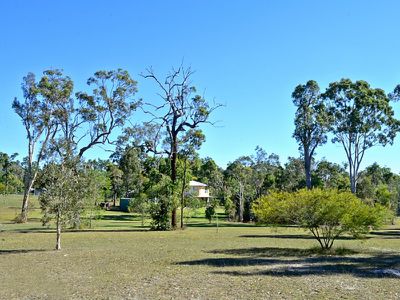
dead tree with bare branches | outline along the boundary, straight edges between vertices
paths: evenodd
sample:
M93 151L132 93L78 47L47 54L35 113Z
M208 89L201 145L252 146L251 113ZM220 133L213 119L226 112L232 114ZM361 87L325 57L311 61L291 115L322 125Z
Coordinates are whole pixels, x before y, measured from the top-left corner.
M163 81L155 73L152 68L148 68L142 77L154 81L160 91L157 94L161 100L159 104L151 103L144 103L143 110L152 117L150 121L145 123L145 127L151 129L151 135L147 134L145 145L147 151L152 152L156 154L167 155L170 161L170 177L173 184L175 185L177 181L177 161L179 148L183 142L183 137L186 131L193 130L198 130L201 124L207 123L212 124L209 119L212 112L222 105L216 104L210 105L204 97L196 94L196 90L191 81L192 76L194 73L190 67L185 69L182 65L177 69L173 68ZM177 228L177 204L172 203L171 224L172 228Z

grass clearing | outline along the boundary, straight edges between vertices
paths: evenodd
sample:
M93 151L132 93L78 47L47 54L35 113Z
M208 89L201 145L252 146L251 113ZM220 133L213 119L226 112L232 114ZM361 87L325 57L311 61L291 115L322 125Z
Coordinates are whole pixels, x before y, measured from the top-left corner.
M220 226L217 233L215 224L211 224L201 215L191 218L187 229L167 232L154 232L141 228L140 216L116 211L105 211L92 230L64 232L62 239L63 250L54 252L55 234L52 228L43 228L36 216L27 224L13 224L2 216L12 216L10 205L0 206L2 230L0 237L0 299L7 299L94 299L191 299L222 299L299 298L330 299L345 298L372 299L378 298L395 299L400 297L399 277L389 270L400 270L400 226L389 226L370 235L367 239L360 241L345 237L335 242L336 252L322 255L316 249L317 243L308 233L300 229L287 227L271 228L260 227L249 224L233 224L220 220Z

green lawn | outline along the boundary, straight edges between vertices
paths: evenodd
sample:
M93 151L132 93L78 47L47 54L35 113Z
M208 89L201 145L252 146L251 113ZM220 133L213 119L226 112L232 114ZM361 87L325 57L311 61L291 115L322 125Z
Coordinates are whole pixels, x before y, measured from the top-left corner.
M40 223L40 210L33 210L29 224L14 224L10 221L15 215L14 207L19 207L20 198L11 197L0 203L0 220L2 224L0 236L0 299L7 299L148 299L252 299L273 298L284 299L301 298L330 299L345 298L368 299L395 299L400 297L399 277L389 273L400 269L400 226L390 226L372 234L366 240L360 241L346 237L337 241L336 246L348 249L345 255L340 256L316 254L311 248L317 245L307 232L294 228L268 228L245 224L228 223L220 219L218 232L214 224L210 225L201 215L191 218L187 229L167 232L154 232L141 228L139 216L115 211L106 212L95 223L95 228L66 232L62 236L63 251L54 251L55 235L52 229L43 228Z

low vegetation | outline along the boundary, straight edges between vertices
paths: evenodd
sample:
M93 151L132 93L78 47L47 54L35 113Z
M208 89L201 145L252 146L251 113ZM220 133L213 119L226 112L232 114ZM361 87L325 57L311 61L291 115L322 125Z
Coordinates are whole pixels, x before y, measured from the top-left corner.
M332 247L335 240L345 233L350 234L356 238L364 237L371 229L376 228L382 225L389 214L388 210L378 204L374 206L367 205L350 192L340 192L336 190L329 190L313 189L311 190L303 189L293 193L283 192L273 192L266 196L260 198L253 206L253 210L258 221L262 223L273 224L296 225L310 231L314 237L318 242L322 249L328 250Z

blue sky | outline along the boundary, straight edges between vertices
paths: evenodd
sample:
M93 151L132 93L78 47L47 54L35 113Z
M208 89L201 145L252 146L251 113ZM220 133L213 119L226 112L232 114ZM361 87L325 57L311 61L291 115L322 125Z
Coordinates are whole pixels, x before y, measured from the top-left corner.
M227 105L213 114L213 120L220 122L218 127L204 126L207 139L200 152L202 156L211 156L222 166L242 155L252 154L258 144L269 153L278 153L283 163L288 156L298 156L298 146L292 138L294 109L291 100L291 94L295 86L310 79L316 80L323 89L331 82L344 77L367 80L374 87L379 87L390 93L400 81L400 27L398 21L399 1L352 1L346 0L324 1L204 1L49 1L14 1L0 1L0 151L25 154L26 142L24 129L11 107L13 97L21 97L20 85L22 77L28 72L40 73L47 68L62 68L74 81L77 90L85 89L86 79L97 70L125 68L139 81L139 97L152 102L156 97L151 83L139 78L138 74L150 65L162 76L173 66L179 65L182 60L196 70L193 81L198 90L207 98ZM376 161L399 172L400 136L392 147L370 149L366 154L364 166ZM341 146L328 144L317 150L317 159L323 158L340 163L346 160ZM94 149L87 155L92 158L109 156L102 149ZM396 103L396 112L400 112L400 103Z

